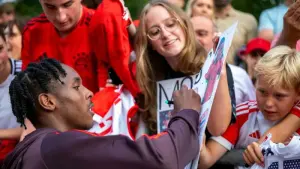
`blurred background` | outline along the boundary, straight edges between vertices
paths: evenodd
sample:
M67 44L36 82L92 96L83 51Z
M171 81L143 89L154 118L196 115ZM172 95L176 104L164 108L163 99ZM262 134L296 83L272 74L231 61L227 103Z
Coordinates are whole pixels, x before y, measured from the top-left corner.
M257 20L262 10L278 5L282 0L233 0L233 5L236 9L253 14L256 18ZM39 0L0 0L0 4L7 2L14 2L16 9L17 14L23 16L28 16L30 17L38 15L42 10L39 4ZM139 13L143 7L148 1L149 0L125 0L125 2L126 6L130 9L133 19L137 19ZM83 3L87 6L91 8L95 7L98 2L99 4L100 0L83 0Z

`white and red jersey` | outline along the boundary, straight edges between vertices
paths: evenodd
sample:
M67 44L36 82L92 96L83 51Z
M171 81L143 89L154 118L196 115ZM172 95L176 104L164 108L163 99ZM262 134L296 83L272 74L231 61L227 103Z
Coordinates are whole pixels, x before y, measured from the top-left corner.
M270 128L278 122L273 122L265 119L261 111L258 109L256 101L248 101L237 106L236 112L237 118L236 123L230 125L223 135L218 137L212 137L212 139L216 141L227 149L229 150L233 148L245 148L253 142L258 141L263 134ZM297 103L292 109L290 113L294 114L300 117L300 103ZM295 135L300 135L300 129L298 129Z
M138 106L137 106L133 97L129 91L121 85L118 89L114 87L108 87L97 93L95 95L92 100L94 104L93 110L95 114L93 118L95 122L93 127L88 131L91 132L96 133L103 136L112 135L116 135L120 134L125 135L133 139L135 138L131 130L130 122L131 120L138 110Z

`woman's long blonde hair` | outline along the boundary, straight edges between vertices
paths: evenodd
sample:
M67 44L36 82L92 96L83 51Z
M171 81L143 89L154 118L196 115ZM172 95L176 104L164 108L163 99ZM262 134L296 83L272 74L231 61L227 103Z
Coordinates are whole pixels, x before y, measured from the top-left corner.
M148 12L152 7L157 6L161 6L165 8L170 14L178 19L180 23L182 29L185 34L186 40L185 46L181 52L178 57L180 63L175 71L181 72L187 75L195 74L199 72L203 65L206 55L205 49L197 42L193 27L185 13L177 7L167 2L160 0L151 2L145 6L140 16L140 22L139 27L137 33L135 37L135 50L137 58L137 81L142 93L142 97L140 101L139 105L142 111L142 115L143 119L146 123L151 132L155 132L157 127L156 126L156 115L157 111L156 109L157 105L156 100L156 81L163 80L166 76L166 67L168 67L167 63L164 58L164 57L152 49L151 45L148 40L146 26L146 16Z

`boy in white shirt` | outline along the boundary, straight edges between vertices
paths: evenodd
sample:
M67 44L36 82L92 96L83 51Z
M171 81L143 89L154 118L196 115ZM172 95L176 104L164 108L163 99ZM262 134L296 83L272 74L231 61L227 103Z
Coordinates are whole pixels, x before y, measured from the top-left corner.
M202 147L200 155L200 168L208 168L211 166L222 156L229 150L233 148L245 148L250 144L260 139L268 129L275 125L278 122L286 117L289 112L298 116L299 114L299 109L297 104L300 99L299 87L300 85L300 54L288 47L280 46L271 50L262 57L255 67L256 75L257 73L256 101L246 102L237 106L237 122L229 126L225 133L221 136L217 137L213 137ZM247 161L249 157L254 157L245 153L244 159ZM299 129L294 135L299 135L300 131ZM245 168L242 166L238 166L235 168ZM248 153L254 154L254 151Z

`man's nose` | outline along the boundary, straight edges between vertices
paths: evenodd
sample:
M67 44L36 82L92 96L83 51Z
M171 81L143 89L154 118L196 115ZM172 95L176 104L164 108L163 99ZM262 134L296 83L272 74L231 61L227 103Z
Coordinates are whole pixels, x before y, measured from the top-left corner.
M66 18L67 18L67 16L64 9L60 8L59 8L56 15L56 20L61 23L65 22Z

